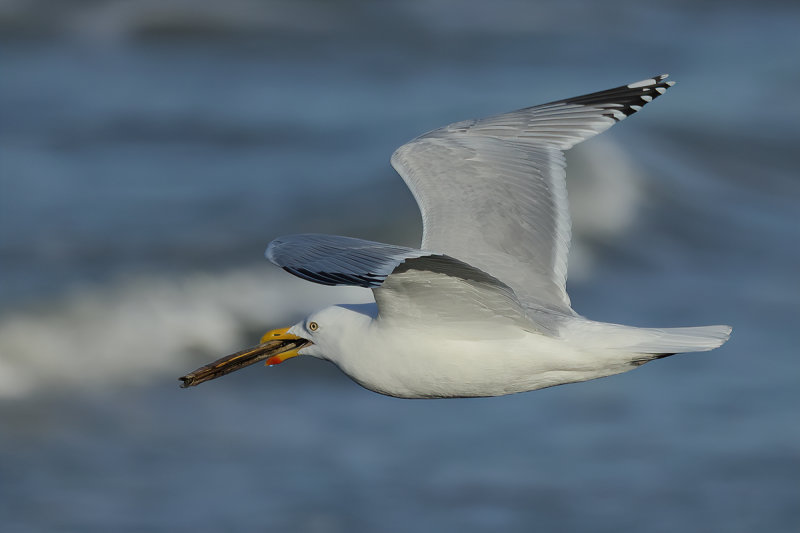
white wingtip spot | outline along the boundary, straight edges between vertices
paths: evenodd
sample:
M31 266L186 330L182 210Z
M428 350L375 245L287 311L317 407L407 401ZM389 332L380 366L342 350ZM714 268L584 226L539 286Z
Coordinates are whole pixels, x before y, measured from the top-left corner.
M630 108L634 111L638 112L642 107L638 105L631 105Z
M652 79L647 79L643 80L627 85L627 87L631 89L645 87L656 84L656 80L651 78Z
M669 74L663 74L659 76L658 75L658 80L660 81L665 79L669 77Z
M655 90L660 94L664 94L666 91L666 89L662 87L656 87Z
M670 82L665 82L666 84L667 85L671 87L671 86L675 85L675 82L673 81L668 81Z
M624 119L626 116L623 112L616 110L611 110L612 114L615 119L619 121Z
M641 98L644 102L651 102L653 98L651 96L647 95L642 95Z

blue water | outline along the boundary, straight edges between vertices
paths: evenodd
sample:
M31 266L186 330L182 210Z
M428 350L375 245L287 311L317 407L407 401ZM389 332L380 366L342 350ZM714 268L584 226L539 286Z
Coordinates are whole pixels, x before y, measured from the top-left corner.
M800 9L792 3L635 3L547 2L317 3L102 3L7 4L0 25L0 526L3 531L526 531L797 531L800 520L800 361L797 356L800 287L800 182L797 171ZM252 368L191 390L180 390L176 378L203 363L254 342L261 331L288 324L327 302L368 300L368 290L317 287L279 272L262 259L265 243L283 233L323 230L416 246L422 226L413 199L387 162L396 146L436 126L626 83L667 71L679 84L643 112L575 150L568 159L575 232L569 288L575 310L594 319L654 327L730 323L734 337L718 351L662 359L622 376L502 398L436 401L399 401L362 390L327 363L299 358L273 369Z

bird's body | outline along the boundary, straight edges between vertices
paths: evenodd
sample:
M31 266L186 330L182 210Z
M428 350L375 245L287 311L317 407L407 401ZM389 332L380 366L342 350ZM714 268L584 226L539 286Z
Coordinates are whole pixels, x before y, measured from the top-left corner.
M687 351L703 350L722 342L726 331L708 330L709 338L698 338L695 328L649 329L597 322L579 317L564 317L558 336L545 335L509 324L459 323L444 327L437 323L400 322L379 317L376 304L333 306L311 314L304 323L292 327L288 332L304 338L314 337L306 353L334 362L340 369L365 388L387 395L406 398L465 397L496 396L539 389L567 383L585 381L628 371L650 360L671 354L658 352L666 339L671 349ZM317 331L309 331L307 324L318 323Z
M592 321L577 314L571 307L565 284L570 223L566 200L564 150L604 130L638 110L671 87L665 75L609 90L533 107L486 119L458 122L424 135L397 149L391 161L411 189L422 211L424 231L420 250L344 237L314 234L281 237L270 243L266 255L271 261L301 278L327 285L356 285L373 289L376 304L334 306L318 311L294 326L266 333L258 346L221 359L181 378L186 386L198 384L265 358L272 365L301 354L331 360L356 382L375 392L405 398L498 396L613 375L673 353L711 350L728 340L730 327L640 328Z

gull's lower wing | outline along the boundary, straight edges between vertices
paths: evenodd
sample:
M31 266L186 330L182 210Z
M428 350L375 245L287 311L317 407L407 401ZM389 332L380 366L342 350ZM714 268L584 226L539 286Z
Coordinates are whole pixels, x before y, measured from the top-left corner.
M554 102L484 119L459 122L430 132L400 147L392 156L392 164L410 188L420 208L424 229L421 247L456 258L490 274L510 287L525 306L547 309L561 313L572 313L566 290L567 256L571 231L566 192L564 150L611 127L663 93L673 84L663 75L617 88Z
M536 324L530 319L511 288L490 275L459 260L427 251L347 237L318 234L303 234L281 237L271 242L265 254L270 261L298 277L325 285L353 285L373 289L381 320L446 324L450 322L462 329L472 323L514 324L518 328L549 333L554 329L538 316Z
M381 285L386 278L396 267L407 259L430 255L431 252L348 237L320 234L300 234L276 238L268 246L265 255L270 261L290 273L309 281L325 285L351 285L369 288L375 288Z

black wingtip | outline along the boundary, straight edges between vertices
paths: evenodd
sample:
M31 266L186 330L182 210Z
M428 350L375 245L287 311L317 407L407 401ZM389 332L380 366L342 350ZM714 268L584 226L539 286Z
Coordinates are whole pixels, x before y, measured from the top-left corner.
M662 74L653 77L610 89L563 100L557 103L568 104L576 104L605 109L604 115L617 121L622 120L641 109L645 105L664 93L676 83L672 81L666 81L669 74Z
M677 352L673 352L671 353L665 353L647 354L646 357L643 357L632 360L631 363L635 366L640 366L646 363L654 360L676 355Z

